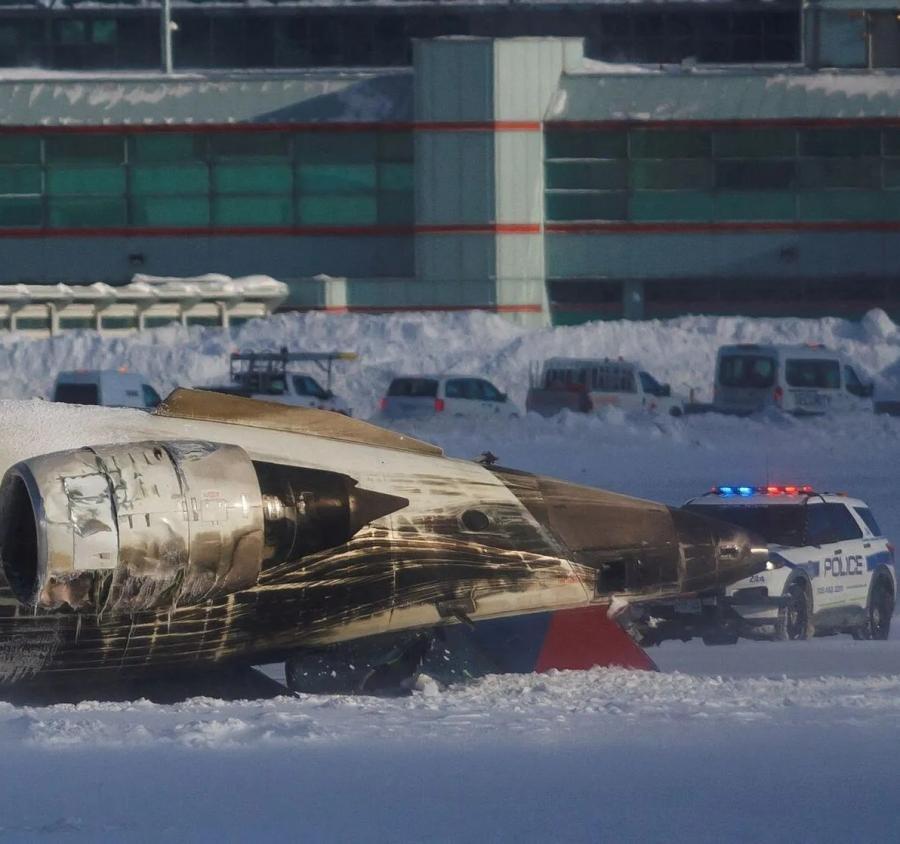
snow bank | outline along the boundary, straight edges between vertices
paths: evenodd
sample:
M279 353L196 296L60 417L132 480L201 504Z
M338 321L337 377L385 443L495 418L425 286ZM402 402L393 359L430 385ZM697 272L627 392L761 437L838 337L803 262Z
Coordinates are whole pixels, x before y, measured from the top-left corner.
M530 368L553 355L625 357L636 360L677 391L695 390L696 397L710 399L716 349L722 344L740 342L821 343L845 353L878 381L882 394L897 390L900 380L900 332L883 311L872 311L859 323L833 318L819 320L692 316L666 321L589 323L581 326L525 330L493 314L478 313L366 315L282 314L229 331L171 326L124 338L104 338L92 332L73 333L45 340L28 340L8 335L0 340L0 398L24 398L49 395L56 372L60 369L126 367L143 373L163 393L178 385L208 384L227 376L229 352L241 348L329 351L337 349L359 352L359 362L335 368L335 389L348 397L358 416L370 416L389 381L395 374L450 371L487 375L517 403L524 404Z

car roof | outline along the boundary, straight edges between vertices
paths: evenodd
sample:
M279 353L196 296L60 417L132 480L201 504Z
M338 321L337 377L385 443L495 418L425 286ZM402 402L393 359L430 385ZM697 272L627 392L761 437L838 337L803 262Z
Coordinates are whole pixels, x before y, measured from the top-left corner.
M430 374L408 375L395 376L391 381L404 380L434 380L439 381L457 379L466 379L489 380L485 376L480 375L452 373L446 374Z
M57 374L57 383L91 383L112 378L124 381L144 381L143 377L140 373L132 372L125 372L115 369L106 369L102 370L78 370L62 371Z
M691 505L734 506L796 506L808 503L840 503L852 507L869 507L866 503L860 499L850 497L839 493L815 492L793 495L780 494L776 495L763 494L741 495L730 495L726 496L710 493L688 500L684 506Z
M615 365L624 368L639 368L637 363L619 358L581 358L555 357L544 360L543 366L545 370L549 368L585 368L608 365Z
M842 353L829 349L821 345L810 344L806 345L802 344L736 344L721 346L718 351L719 355L726 354L744 353L751 354L766 353L776 355L790 355L795 357L812 358L843 359Z

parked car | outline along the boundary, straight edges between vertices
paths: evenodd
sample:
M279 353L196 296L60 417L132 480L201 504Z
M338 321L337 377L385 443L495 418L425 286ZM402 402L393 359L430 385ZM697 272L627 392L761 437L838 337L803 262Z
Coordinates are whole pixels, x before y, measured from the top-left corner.
M715 377L713 409L721 412L746 414L772 407L798 415L805 415L858 410L872 411L873 385L862 380L856 368L838 353L819 345L805 346L742 344L721 347L718 352Z
M356 354L343 352L323 353L291 353L284 349L278 352L256 352L248 351L232 354L230 358L230 381L226 384L201 386L201 389L292 405L333 411L352 416L352 410L348 402L334 393L330 388L332 363L341 360L355 360ZM318 366L326 376L328 386L323 387L319 381L310 374L293 369L290 364L301 362Z
M883 534L869 506L861 499L814 491L809 487L768 485L763 487L724 486L686 503L685 509L744 527L763 537L768 542L769 558L766 570L735 582L722 590L686 599L651 603L634 608L639 614L637 628L646 643L700 636L709 644L733 644L740 636L781 640L806 639L814 635L848 633L857 639L887 639L897 594L893 547Z
M445 374L395 377L391 382L386 394L380 401L379 416L388 420L432 417L436 415L481 418L510 418L518 415L518 408L494 385L485 379L467 375Z
M89 370L63 371L58 374L52 394L52 401L75 404L153 409L162 401L156 390L148 384L142 375L122 369L111 370Z
M684 411L684 401L681 397L673 396L669 385L659 383L650 373L640 369L637 364L623 360L597 359L552 358L546 361L537 377L533 379L527 395L526 409L549 417L565 409L577 412L591 413L610 406L619 407L627 411L642 411L650 413L665 413L679 417Z

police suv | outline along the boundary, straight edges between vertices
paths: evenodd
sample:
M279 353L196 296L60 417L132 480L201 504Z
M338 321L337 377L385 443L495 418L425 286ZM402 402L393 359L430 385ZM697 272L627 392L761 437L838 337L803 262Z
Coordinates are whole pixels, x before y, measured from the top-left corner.
M866 502L840 494L818 493L808 486L721 486L684 504L686 509L744 527L762 536L768 543L770 555L766 570L731 584L724 591L676 601L658 602L637 607L636 628L644 643L651 644L669 638L687 639L699 634L707 644L733 644L740 635L750 638L806 639L814 635L848 633L857 639L887 639L895 603L896 583L893 546L886 540Z

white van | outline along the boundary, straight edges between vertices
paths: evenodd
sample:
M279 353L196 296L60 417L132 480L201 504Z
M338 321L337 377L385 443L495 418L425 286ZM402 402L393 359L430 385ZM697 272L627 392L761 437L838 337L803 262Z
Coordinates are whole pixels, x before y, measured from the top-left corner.
M121 370L81 370L79 371L63 371L58 374L52 397L52 401L75 404L154 409L162 400L156 390L148 384L140 374Z
M672 395L668 384L661 384L649 373L640 369L637 364L622 360L596 359L553 358L546 360L538 377L534 378L527 395L526 409L549 417L565 409L577 412L593 412L609 406L619 407L626 411L642 411L655 414L662 413L680 417L684 410L684 399Z
M742 344L720 347L717 358L714 390L713 409L721 412L746 414L773 407L798 415L818 414L856 410L872 410L873 384L863 382L855 368L839 354L819 345L802 346Z
M509 419L519 415L517 407L493 384L485 379L466 375L441 374L396 377L391 382L385 395L381 400L377 420L394 420L445 416L498 419Z

